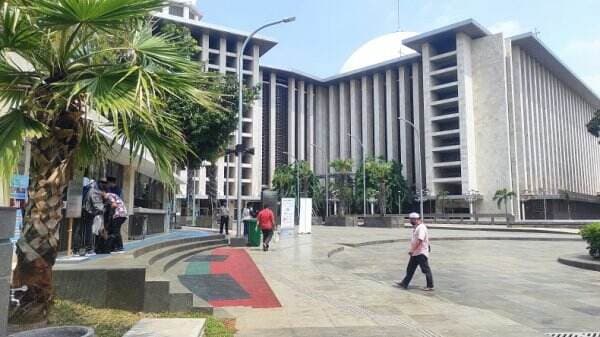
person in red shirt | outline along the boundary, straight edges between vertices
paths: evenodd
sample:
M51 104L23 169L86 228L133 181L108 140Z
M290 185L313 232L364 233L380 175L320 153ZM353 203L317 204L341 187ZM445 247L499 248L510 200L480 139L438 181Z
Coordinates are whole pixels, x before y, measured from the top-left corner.
M258 224L262 230L263 236L263 250L268 251L270 242L273 236L273 232L275 227L275 220L274 215L272 211L268 206L264 206L262 210L258 213L257 218Z

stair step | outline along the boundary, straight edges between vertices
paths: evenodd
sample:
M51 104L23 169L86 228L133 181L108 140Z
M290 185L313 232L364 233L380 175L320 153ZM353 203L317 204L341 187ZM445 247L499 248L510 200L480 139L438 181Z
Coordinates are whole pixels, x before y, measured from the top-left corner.
M219 234L215 234L202 237L190 237L165 241L139 248L132 252L133 257L137 258L157 250L172 246L178 246L184 244L195 242L208 241L218 239L224 239L226 236Z
M154 319L144 318L135 324L123 337L145 337L149 336L156 337L203 337L206 321L205 319L198 319L168 318Z
M198 246L194 248L175 253L147 267L146 275L146 291L145 305L145 309L154 312L166 311L177 312L186 312L191 311L212 314L213 308L209 303L193 294L184 286L179 281L178 275L183 274L184 271L182 266L175 270L171 270L183 260L191 256L218 248L226 246L227 240L215 240L211 245L205 246ZM167 292L164 291L165 283L167 284ZM172 272L166 275L166 271Z

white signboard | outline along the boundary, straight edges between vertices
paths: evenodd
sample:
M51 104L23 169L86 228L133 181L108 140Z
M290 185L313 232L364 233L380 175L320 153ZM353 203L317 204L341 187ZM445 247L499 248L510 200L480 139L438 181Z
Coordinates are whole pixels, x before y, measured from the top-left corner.
M300 198L300 213L298 233L301 234L306 234L311 233L312 217L312 198Z
M295 198L281 198L281 229L294 228L295 224Z
M82 203L83 185L83 180L80 178L75 178L69 182L67 191L66 212L66 218L81 218Z

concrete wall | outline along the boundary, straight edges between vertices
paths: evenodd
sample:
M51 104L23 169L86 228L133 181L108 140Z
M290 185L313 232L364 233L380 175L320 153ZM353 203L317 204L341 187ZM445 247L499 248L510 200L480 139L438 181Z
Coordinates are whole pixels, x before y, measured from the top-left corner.
M473 147L477 175L475 188L483 195L483 200L478 203L478 211L484 213L498 213L496 203L490 199L497 190L504 188L512 190L512 182L510 160L509 129L506 70L504 41L502 33L478 39L472 41L471 48L471 62L472 70L474 125L476 146ZM513 211L509 207L509 212Z

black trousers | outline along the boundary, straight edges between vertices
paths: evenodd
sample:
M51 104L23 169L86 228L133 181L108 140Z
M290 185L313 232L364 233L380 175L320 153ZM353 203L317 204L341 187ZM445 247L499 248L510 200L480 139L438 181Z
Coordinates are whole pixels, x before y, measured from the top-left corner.
M263 238L263 244L267 246L268 246L273 236L273 229L264 229L262 230Z
M229 216L221 216L220 227L220 234L223 234L223 230L225 226L225 231L226 235L228 235L229 225Z
M87 252L94 251L94 246L92 228L94 216L84 211L83 210L82 216L78 222L76 222L72 233L73 237L73 252L76 254L80 252L83 248Z
M418 255L416 256L411 256L407 267L406 274L405 278L403 279L402 284L404 287L408 287L413 277L416 270L417 266L419 266L421 270L425 275L427 284L427 287L432 288L434 287L432 273L429 265L427 256L423 255Z
M109 232L110 248L111 246L112 251L116 251L123 250L123 242L121 232L122 223L123 224L127 218L125 217L120 217L118 218L113 218L110 223Z

